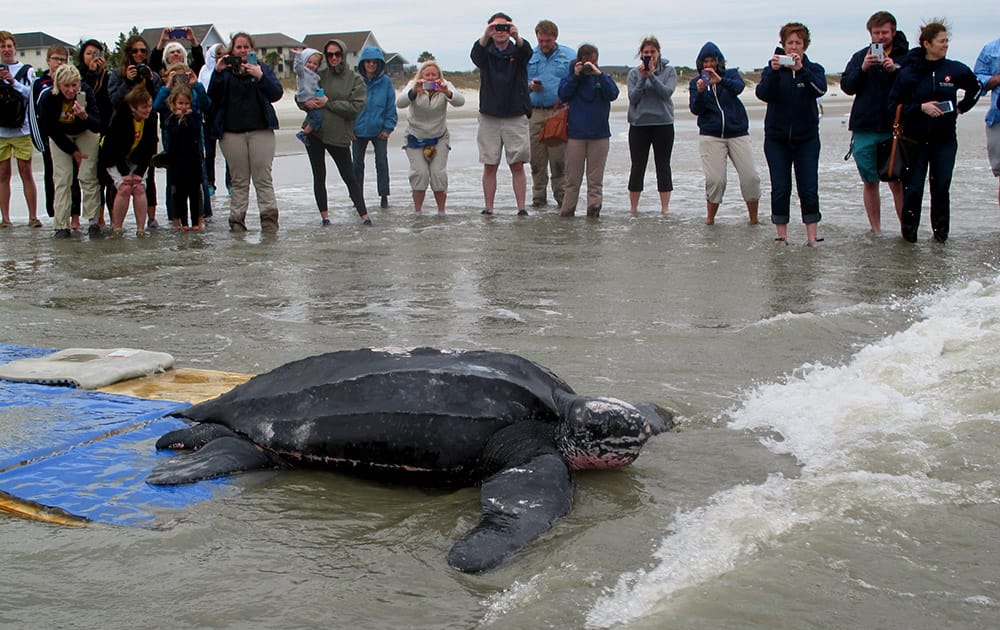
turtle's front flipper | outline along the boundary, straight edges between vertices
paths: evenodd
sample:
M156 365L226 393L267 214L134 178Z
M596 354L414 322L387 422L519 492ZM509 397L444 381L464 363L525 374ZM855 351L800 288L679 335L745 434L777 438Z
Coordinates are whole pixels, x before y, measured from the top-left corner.
M250 441L239 437L223 437L213 440L197 451L172 458L157 465L147 478L147 482L154 485L176 485L225 476L240 472L276 467L281 464L280 460L266 452Z
M453 546L448 556L448 564L462 572L478 572L496 567L508 556L526 546L551 527L554 521L568 512L572 502L573 484L568 464L557 454L544 454L536 457L521 465L503 470L484 482L481 489L482 516L479 524L463 539Z
M210 442L220 437L236 435L233 431L223 425L210 423L199 423L189 427L172 431L160 437L155 446L157 450L169 449L178 450L198 450Z

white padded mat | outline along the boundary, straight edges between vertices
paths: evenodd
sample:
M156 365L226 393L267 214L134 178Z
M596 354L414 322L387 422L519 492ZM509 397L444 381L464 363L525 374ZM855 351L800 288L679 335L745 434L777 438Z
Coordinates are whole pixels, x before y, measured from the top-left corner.
M171 354L126 348L102 349L84 348L70 348L39 358L19 359L0 366L0 380L55 385L64 385L85 389L95 389L125 380L148 375L171 369L175 363Z

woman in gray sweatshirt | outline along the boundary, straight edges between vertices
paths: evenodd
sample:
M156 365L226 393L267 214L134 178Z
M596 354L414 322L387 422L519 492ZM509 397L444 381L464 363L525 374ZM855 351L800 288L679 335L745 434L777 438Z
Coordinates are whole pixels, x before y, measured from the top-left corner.
M673 188L670 161L674 140L674 111L672 99L677 79L675 69L660 58L660 44L655 36L647 36L639 46L640 64L631 70L628 77L628 97L629 147L631 159L631 171L628 185L631 214L637 214L650 148L652 147L662 215L668 214L670 195Z

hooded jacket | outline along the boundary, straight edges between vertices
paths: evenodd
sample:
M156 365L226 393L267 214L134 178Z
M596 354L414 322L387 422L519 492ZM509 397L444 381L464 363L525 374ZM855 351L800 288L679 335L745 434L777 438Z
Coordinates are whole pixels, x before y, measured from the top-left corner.
M306 48L297 54L293 62L293 71L296 77L296 83L297 87L295 98L297 102L304 102L312 98L316 97L316 93L319 86L319 73L310 69L304 64L314 55L324 56L321 52L311 48Z
M888 72L880 66L870 68L866 71L862 70L862 63L870 49L870 45L856 52L849 61L841 77L840 86L844 93L855 96L849 119L849 130L860 132L887 132L891 130L894 113L888 106L889 93L902 68L908 61L908 40L901 31L896 31L889 56L898 66L895 72Z
M391 133L397 125L396 98L395 89L390 78L384 73L385 61L381 48L369 46L363 49L357 65L357 71L364 81L366 89L366 103L355 120L354 133L357 138L374 138L384 131ZM364 64L365 60L375 60L378 66L373 78L369 79L365 71Z
M978 100L981 88L978 78L969 67L960 62L945 58L933 61L926 59L924 47L920 46L909 51L908 62L894 84L889 97L889 109L894 112L897 106L903 104L901 119L904 136L914 140L933 143L950 141L956 138L957 114L969 111ZM930 101L951 101L955 110L938 117L927 116L921 109L921 104ZM958 89L965 90L961 101L956 100Z
M531 104L528 86L527 67L533 53L531 46L523 38L519 46L511 39L507 48L502 51L498 50L491 38L485 47L481 45L479 40L475 40L469 57L480 71L480 86L479 90L480 102L479 110L482 114L502 118L508 118L531 115Z
M689 86L689 107L692 114L696 115L700 135L722 138L733 138L749 135L749 121L745 107L739 97L745 88L745 83L737 69L726 69L724 56L716 44L710 41L704 44L696 58L696 67L700 74L703 68L705 58L714 57L717 61L716 73L722 78L718 84L707 86L704 92L699 93L697 87L698 75L691 79Z
M364 80L343 60L334 67L326 66L320 70L320 88L324 89L327 102L322 109L323 122L322 127L318 132L321 141L326 145L341 147L350 147L355 118L365 105L366 91ZM324 52L331 43L336 45L346 52L346 45L339 39L329 39L323 47ZM306 110L303 104L297 103L300 109Z
M825 94L827 87L825 71L822 66L809 60L803 53L801 70L795 71L788 67L781 67L777 70L772 69L769 60L762 73L761 79L755 90L757 98L767 103L764 125L765 137L795 142L813 139L819 136L819 115L816 99ZM775 53L781 55L785 54L783 48L779 46L775 49Z
M102 69L92 71L83 63L82 53L88 45L104 51L104 45L96 40L92 39L86 41L79 46L81 56L76 66L81 75L81 80L89 85L92 89L96 98L97 104L102 120L102 133L106 130L110 122L113 111L113 106L110 96L109 87L114 71L106 66Z

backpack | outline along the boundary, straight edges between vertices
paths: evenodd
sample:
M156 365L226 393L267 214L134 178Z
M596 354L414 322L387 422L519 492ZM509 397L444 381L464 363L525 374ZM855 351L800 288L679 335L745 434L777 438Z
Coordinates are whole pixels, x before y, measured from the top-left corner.
M11 85L3 81L0 85L0 128L21 128L26 117L28 105L27 100ZM14 76L14 80L23 83L31 66L24 64Z

